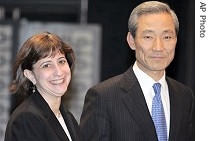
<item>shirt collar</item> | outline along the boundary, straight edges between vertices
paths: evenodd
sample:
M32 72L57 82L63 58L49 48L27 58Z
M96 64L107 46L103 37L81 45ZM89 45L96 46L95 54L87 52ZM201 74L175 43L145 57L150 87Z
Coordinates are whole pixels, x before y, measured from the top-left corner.
M154 80L148 75L140 69L138 68L136 60L133 66L133 68L134 74L135 74L140 85L144 94L149 93L149 92L151 89L154 83L158 83ZM164 74L163 77L158 81L163 87L165 84L165 72L164 70Z

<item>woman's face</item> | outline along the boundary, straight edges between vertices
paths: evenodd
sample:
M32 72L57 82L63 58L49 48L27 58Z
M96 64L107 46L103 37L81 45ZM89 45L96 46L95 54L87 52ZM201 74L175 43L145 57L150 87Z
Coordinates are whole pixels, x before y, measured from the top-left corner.
M28 70L24 71L24 73L29 80L31 80L32 83L36 85L37 89L41 94L42 95L49 96L53 96L60 97L66 92L71 79L71 71L68 63L66 59L64 54L58 53L54 55L56 56L49 56L38 61L33 65L33 70L31 71Z

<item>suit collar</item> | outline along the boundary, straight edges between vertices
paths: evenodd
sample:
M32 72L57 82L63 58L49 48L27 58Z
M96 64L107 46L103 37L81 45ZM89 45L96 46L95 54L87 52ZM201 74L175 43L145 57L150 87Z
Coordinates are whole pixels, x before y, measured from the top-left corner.
M145 100L143 93L140 87L137 79L133 71L132 66L123 74L123 78L126 82L120 87L126 91L126 94L122 99L127 107L131 114L134 118L141 129L147 140L157 140L157 136L155 133L155 128ZM168 85L170 101L170 125L169 140L174 140L170 137L175 137L178 132L178 127L177 129L178 124L181 124L181 113L180 107L181 109L182 98L177 96L180 92L176 85L175 84L174 80L168 77L166 77L166 81Z
M123 86L121 88L128 92L127 93L123 98L123 100L124 102L131 114L132 115L142 131L142 132L145 136L146 139L147 137L147 140L156 140L157 138L155 128L151 117L142 91L135 75L132 69L132 65L123 75L125 82Z
M171 138L170 137L176 137L177 132L178 134L178 130L177 125L178 127L180 123L181 125L181 112L180 108L183 108L181 107L182 103L181 105L182 98L178 99L180 98L176 95L180 93L179 88L177 88L176 84L175 86L172 79L168 77L166 77L166 80L168 85L170 101L170 126L169 140L174 140Z

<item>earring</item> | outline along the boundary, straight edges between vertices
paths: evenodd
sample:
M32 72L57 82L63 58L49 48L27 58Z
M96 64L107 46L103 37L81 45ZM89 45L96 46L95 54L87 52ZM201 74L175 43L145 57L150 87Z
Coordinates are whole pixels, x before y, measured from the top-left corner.
M32 90L33 93L35 93L35 85L33 85Z

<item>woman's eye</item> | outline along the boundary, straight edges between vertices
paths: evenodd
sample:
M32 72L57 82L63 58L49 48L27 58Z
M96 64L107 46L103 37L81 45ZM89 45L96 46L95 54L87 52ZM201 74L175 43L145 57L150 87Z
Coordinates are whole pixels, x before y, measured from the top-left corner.
M45 64L41 67L44 68L49 68L50 66L50 64Z
M68 61L64 60L61 60L60 59L59 64L64 64Z

